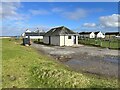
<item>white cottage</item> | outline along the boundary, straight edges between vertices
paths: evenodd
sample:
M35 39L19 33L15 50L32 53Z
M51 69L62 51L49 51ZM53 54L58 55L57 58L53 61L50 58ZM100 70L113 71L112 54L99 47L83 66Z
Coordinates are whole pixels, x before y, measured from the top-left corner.
M95 38L95 33L93 32L90 33L90 38Z
M105 35L100 31L96 31L98 32L82 32L78 33L80 34L80 38L105 38Z
M43 43L47 44L56 45L63 46L67 46L78 45L78 35L80 35L67 28L63 26L59 27L53 28L44 35L43 39Z
M96 36L96 38L105 38L105 35L100 31L96 32L94 32Z
M80 32L79 35L80 33L80 38L95 38L95 36L94 32Z
M44 36L45 32L41 32L38 30L33 32L27 29L23 34L22 32L22 37L26 38L30 37L30 39L43 39L43 34Z

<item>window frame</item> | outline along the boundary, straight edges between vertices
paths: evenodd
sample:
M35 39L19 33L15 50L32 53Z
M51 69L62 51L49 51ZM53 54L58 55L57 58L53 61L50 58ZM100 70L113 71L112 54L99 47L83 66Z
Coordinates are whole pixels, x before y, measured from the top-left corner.
M72 39L72 36L68 36L68 39Z

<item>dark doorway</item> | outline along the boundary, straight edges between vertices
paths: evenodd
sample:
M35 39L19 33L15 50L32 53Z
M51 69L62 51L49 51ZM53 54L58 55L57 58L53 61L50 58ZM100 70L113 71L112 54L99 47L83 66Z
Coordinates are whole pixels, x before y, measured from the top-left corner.
M49 35L49 44L51 44L51 37Z
M74 44L76 44L76 35L74 35Z

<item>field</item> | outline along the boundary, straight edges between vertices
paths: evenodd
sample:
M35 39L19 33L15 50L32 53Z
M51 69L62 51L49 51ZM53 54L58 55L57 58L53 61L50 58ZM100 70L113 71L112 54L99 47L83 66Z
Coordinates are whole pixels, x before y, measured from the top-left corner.
M102 39L95 39L85 38L83 39L79 39L79 43L82 44L91 45L105 48L116 49L120 49L120 45L118 44L120 44L120 40L118 39L112 39L108 40Z
M118 88L118 80L116 79L100 77L93 75L78 73L69 69L67 68L69 67L64 66L50 57L39 53L34 48L30 47L26 47L21 45L21 40L9 39L2 39L2 87L5 88L10 88L14 87L19 88L77 88L75 87L80 88Z

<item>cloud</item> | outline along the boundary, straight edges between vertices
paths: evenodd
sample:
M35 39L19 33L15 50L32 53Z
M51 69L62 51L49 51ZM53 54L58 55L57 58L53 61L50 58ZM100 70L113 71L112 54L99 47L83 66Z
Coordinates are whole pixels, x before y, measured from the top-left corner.
M46 10L42 9L37 9L39 10L29 10L29 12L33 15L46 15L50 14L50 12Z
M120 27L120 15L118 14L114 14L107 16L103 16L99 18L100 20L100 22L103 26L108 27Z
M87 10L79 8L78 7L75 11L65 12L62 14L63 16L69 19L74 20L78 20L87 16Z
M53 13L57 13L64 12L64 9L57 7L51 9L50 10L42 9L32 9L28 11L33 15L48 15Z
M100 8L92 9L87 10L89 9L77 8L73 10L69 11L68 11L64 8L59 7L56 7L52 8L50 10L42 9L32 9L28 11L33 15L43 15L56 14L56 13L65 18L72 20L78 20L87 16L88 16L88 14L92 13L101 12L104 10Z
M20 35L25 29L28 25L26 25L28 24L22 21L11 21L9 20L7 21L6 22L2 24L2 33L3 37L5 35Z
M32 10L32 9L28 11L33 15L47 15L57 13L61 16L67 18L71 20L78 20L84 17L86 17L87 13L87 11L83 9L79 8L78 8L73 11L66 11L65 9L57 7L53 8L49 10L41 9L36 9Z
M83 26L86 27L96 27L96 24L94 23L84 23Z
M111 15L103 16L99 17L99 20L97 24L95 23L85 23L80 27L78 29L79 31L82 27L83 29L84 30L92 30L97 29L103 31L118 31L118 27L120 27L120 15L118 14L113 14Z
M12 20L24 20L26 16L27 17L29 17L23 14L19 13L18 14L18 10L21 6L20 2L2 2L2 7L0 9L0 16L1 14L3 19L5 19L9 20L7 19Z
M30 15L28 14L21 13L20 14L19 9L23 7L22 6L20 2L2 2L2 7L0 9L0 14L2 17L2 21L1 19L2 24L2 28L0 28L0 31L2 31L2 35L19 35L22 31L23 29L24 31L23 27L24 29L27 25L26 21L30 18Z
M55 7L57 8L53 8L52 11L53 12L61 12L65 11L61 8Z
M104 11L102 8L91 9L77 8L73 10L69 11L68 11L63 8L55 7L57 8L53 8L52 11L53 13L57 13L62 16L62 17L67 18L71 20L78 20L87 16L92 13L92 14L98 12L96 13L100 12L100 13Z

